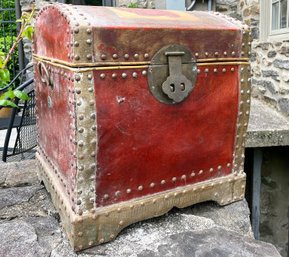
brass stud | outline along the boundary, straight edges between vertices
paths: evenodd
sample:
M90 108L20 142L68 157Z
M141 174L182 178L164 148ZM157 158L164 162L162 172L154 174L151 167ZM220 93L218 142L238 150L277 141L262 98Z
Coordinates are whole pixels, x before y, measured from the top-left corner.
M77 61L80 60L80 56L79 55L75 55L74 59Z
M79 33L79 29L77 28L75 28L74 31L75 34L78 34Z
M131 189L127 189L126 192L128 194L132 193L131 192Z
M219 72L218 71L217 67L216 69L215 67L213 71L215 72L213 73L215 73Z
M79 42L75 41L74 44L75 47L78 47L79 46Z
M100 244L104 243L104 239L102 237L99 241Z
M80 75L76 74L75 76L75 80L78 81L82 80L81 79ZM80 90L79 88L79 92L82 92ZM76 92L79 94L77 91Z
M124 222L122 219L119 223L120 227L121 226L125 223Z
M224 55L225 56L227 56L227 52L225 50Z
M203 170L200 170L198 174L201 175L203 172Z
M84 119L84 115L80 115L79 118L79 120L83 120Z
M104 54L100 54L102 55L100 56L102 60L104 60L108 57Z
M176 182L177 178L175 177L173 177L172 180L172 182Z
M91 87L89 87L88 90L88 92L92 93L93 92L93 88Z
M231 165L231 163L227 163L227 167L230 167Z
M231 71L232 72L236 71L235 70L232 66Z
M198 57L200 55L197 53L195 53L195 56Z
M149 58L149 54L147 53L145 53L144 56L145 59L148 59Z
M116 191L115 194L116 198L117 197L120 195L120 191Z
M86 56L88 60L92 60L92 56L93 55L89 54Z
M220 164L218 167L218 170L221 170L222 166Z
M86 30L87 34L91 34L92 30L89 28Z
M105 78L105 74L103 73L101 73L100 76L101 79L104 79Z
M93 241L89 241L88 245L91 246L93 245Z
M113 73L112 76L113 79L116 79L117 78L117 74L115 73Z
M186 180L186 175L182 175L181 178L182 180Z
M92 40L91 39L87 39L86 42L89 46L92 42Z
M226 68L223 68L222 71L223 73L226 72Z
M104 194L103 198L106 199L110 198L109 197L109 195L108 194Z
M192 172L191 175L191 177L194 177L195 176L195 172Z
M217 52L215 52L215 56L218 56L220 54Z
M167 182L165 180L161 180L161 184L163 185Z
M139 58L139 56L136 52L136 54L134 54L134 58L137 59Z
M118 55L117 54L113 54L112 57L113 59L117 59L118 57Z
M206 73L210 72L209 71L209 69L207 68L203 71Z
M197 69L197 73L199 74L201 72L200 69Z
M137 72L133 72L132 74L133 78L137 78Z
M92 75L90 74L87 75L87 76L90 81L92 79Z
M126 73L122 73L122 77L124 80L127 76L127 74Z
M143 190L143 186L140 185L138 188L139 191Z
M129 59L129 54L125 54L124 57L125 59Z
M237 55L236 54L233 50L232 55L233 56Z
M84 142L83 141L79 141L78 144L79 147L83 147L84 146Z
M143 76L146 76L147 75L147 71L145 70L143 70L142 73Z
M208 56L210 54L207 52L205 52L205 56Z
M213 172L214 170L215 169L211 168L210 167L209 172Z

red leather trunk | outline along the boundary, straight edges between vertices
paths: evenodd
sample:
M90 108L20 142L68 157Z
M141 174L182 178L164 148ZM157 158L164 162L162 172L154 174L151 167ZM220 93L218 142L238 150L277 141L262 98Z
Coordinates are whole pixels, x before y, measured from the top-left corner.
M37 114L39 138L38 145L39 174L52 196L54 203L59 210L68 235L74 248L78 250L113 239L122 228L136 221L163 214L173 207L183 207L202 201L213 200L222 205L244 198L245 176L243 172L244 142L248 119L250 100L250 91L248 57L250 46L248 29L239 22L216 13L198 12L185 12L62 5L58 4L40 10L35 26L34 50L35 74L37 97Z

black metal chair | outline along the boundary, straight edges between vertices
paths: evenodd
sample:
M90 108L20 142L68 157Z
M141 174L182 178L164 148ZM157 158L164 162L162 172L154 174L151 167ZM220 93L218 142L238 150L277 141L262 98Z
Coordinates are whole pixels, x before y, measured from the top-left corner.
M7 129L5 137L4 145L2 151L2 161L6 162L9 161L17 161L25 159L29 159L34 158L35 152L35 147L37 143L36 125L35 106L35 100L34 81L32 77L21 84L17 88L18 90L26 92L30 98L28 101L22 101L16 98L15 102L20 108L12 108L12 115L8 118L0 119L0 130ZM13 79L9 85L2 90L2 91L6 90L21 76L32 66L29 66L23 70ZM12 131L15 130L15 133Z

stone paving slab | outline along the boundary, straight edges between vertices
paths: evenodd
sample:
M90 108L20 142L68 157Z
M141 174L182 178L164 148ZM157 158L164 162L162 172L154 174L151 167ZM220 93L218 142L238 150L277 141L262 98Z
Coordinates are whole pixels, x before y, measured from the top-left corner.
M284 146L289 145L289 118L282 115L281 113L259 100L252 98L251 101L251 109L248 127L248 131L246 141L246 147L261 147L280 146Z
M103 256L112 257L241 257L275 257L280 256L275 247L270 244L254 240L252 234L249 218L249 210L245 200L221 207L213 203L204 203L180 210L175 208L167 215L134 224L123 230L119 236L112 242L91 248L79 253L73 252L59 223L59 217L52 204L45 188L37 182L34 161L23 161L23 162L0 165L0 245L0 257L7 257L99 257Z

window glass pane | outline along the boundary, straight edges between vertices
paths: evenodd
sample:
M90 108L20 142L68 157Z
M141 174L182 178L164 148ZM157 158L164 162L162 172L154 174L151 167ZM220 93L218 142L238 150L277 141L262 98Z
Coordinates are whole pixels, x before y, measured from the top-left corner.
M287 26L287 0L281 0L280 2L281 4L280 9L281 7L280 12L280 28L286 28Z
M279 2L275 2L277 3L272 4L272 30L275 30L279 28L279 16L278 18L279 14Z

